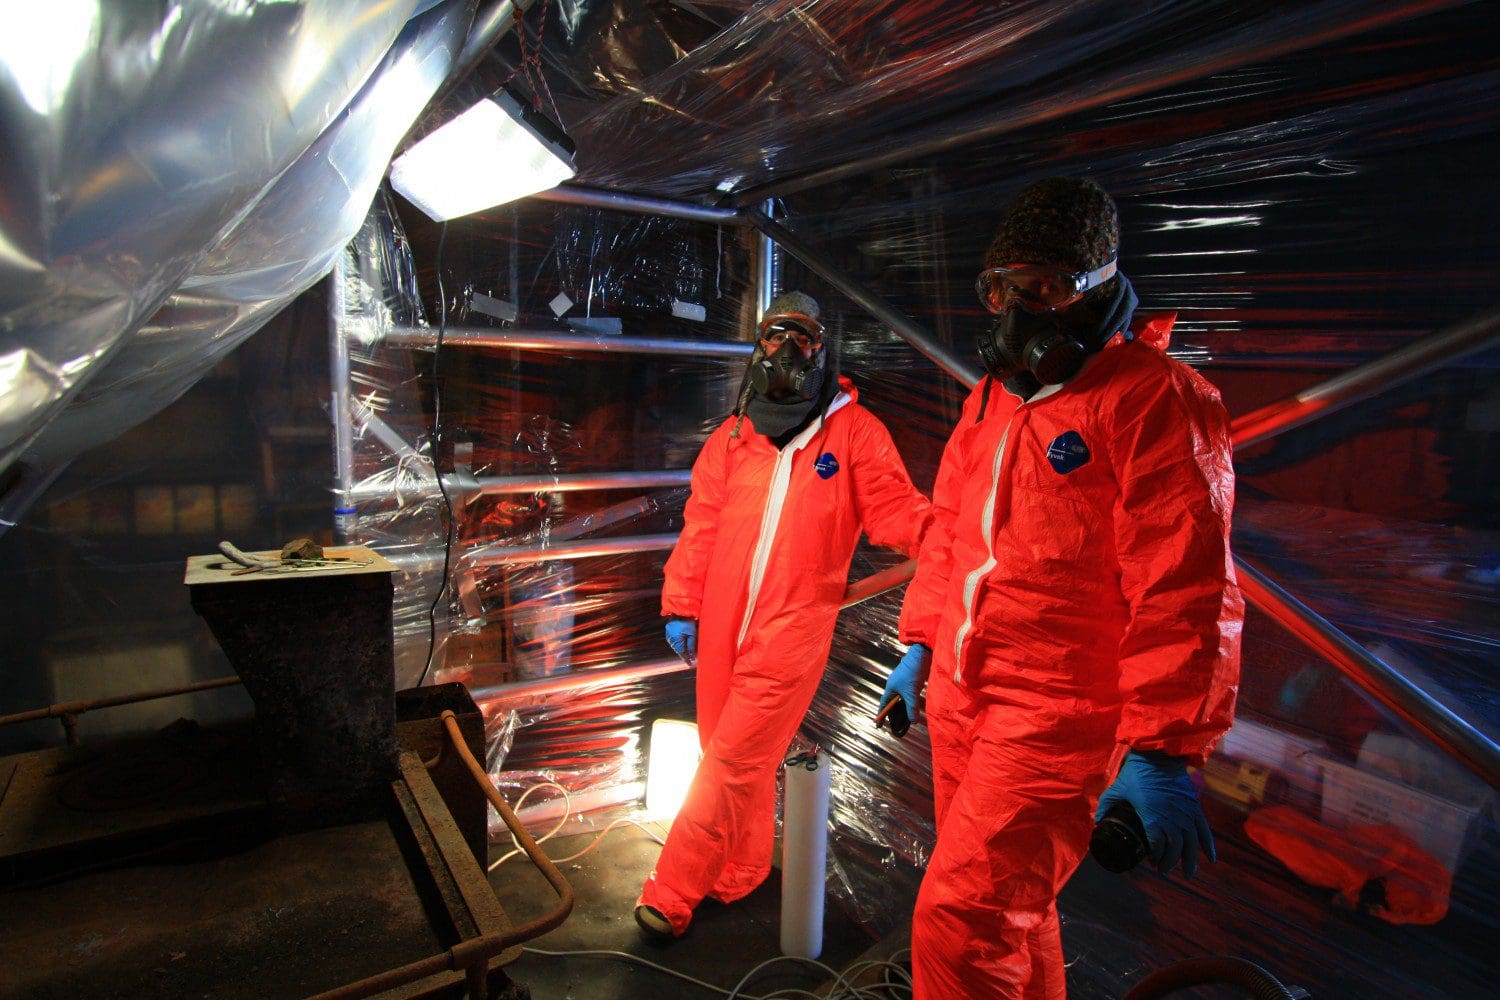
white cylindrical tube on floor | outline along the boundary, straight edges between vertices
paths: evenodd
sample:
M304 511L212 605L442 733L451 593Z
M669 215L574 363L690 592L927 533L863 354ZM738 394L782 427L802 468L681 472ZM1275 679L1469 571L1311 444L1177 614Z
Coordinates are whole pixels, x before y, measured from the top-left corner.
M782 859L781 949L784 955L815 959L820 955L823 943L828 813L830 792L830 767L826 754L820 752L814 757L797 757L788 762L786 769Z

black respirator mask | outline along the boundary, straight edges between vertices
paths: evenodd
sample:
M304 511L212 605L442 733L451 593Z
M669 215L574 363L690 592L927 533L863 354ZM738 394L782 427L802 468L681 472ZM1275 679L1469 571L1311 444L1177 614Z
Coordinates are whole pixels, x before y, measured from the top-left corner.
M795 340L787 338L767 354L762 346L762 356L751 365L749 374L751 387L756 394L765 399L776 401L797 399L810 401L818 397L823 387L826 375L825 350L819 348L809 358Z
M1000 381L1027 373L1042 385L1062 384L1076 375L1090 354L1097 352L1111 335L1128 325L1136 301L1128 281L1111 266L1083 275L1064 275L1068 283L1055 279L1056 271L1040 287L1041 295L1032 295L1015 287L1013 275L1023 274L1034 283L1036 273L1053 269L1037 268L1020 269L996 268L981 275L980 298L999 317L976 341L981 361L989 375ZM1116 276L1115 293L1103 302L1091 301L1082 293ZM1066 305L1054 305L1046 299L1047 293L1060 297L1066 293L1074 299Z

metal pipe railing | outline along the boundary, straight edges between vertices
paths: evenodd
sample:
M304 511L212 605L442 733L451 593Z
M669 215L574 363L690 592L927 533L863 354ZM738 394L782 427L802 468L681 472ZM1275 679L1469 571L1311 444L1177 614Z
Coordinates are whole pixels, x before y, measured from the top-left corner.
M468 748L453 711L445 711L440 717L450 741L443 749L455 752L528 857L542 874L558 897L554 907L540 916L515 927L462 941L445 951L317 995L317 1000L356 1000L377 995L443 972L462 971L468 973L471 995L483 996L484 982L472 973L477 968L481 978L487 971L488 961L510 948L543 935L561 925L571 913L574 903L574 894L569 883L523 825Z
M450 494L459 493L491 496L559 492L602 491L621 489L667 489L688 486L691 480L691 470L646 470L602 473L585 473L546 475L475 476L458 473L444 473L443 483ZM394 486L366 481L356 485L348 494L355 503L370 503L397 498L398 492ZM424 480L412 486L403 485L399 492L401 498L420 499L439 495L436 482Z
M902 585L913 578L917 565L917 560L913 558L857 581L848 587L841 606L841 611L881 595Z
M522 697L542 697L560 692L595 686L618 686L658 676L690 670L690 666L680 659L672 658L654 662L613 668L575 670L555 676L515 681L473 689L469 693L476 701Z
M742 226L750 224L742 213L734 209L720 208L653 196L626 193L591 187L579 184L565 184L530 196L534 199L556 203L636 214L670 217L713 224Z
M1232 437L1237 448L1253 445L1369 398L1387 389L1409 382L1449 363L1493 345L1500 339L1500 309L1475 319L1430 334L1288 397L1235 419L1232 425Z
M63 726L69 745L78 745L76 725L78 717L91 711L212 690L240 684L241 678L234 676L174 687L98 698L57 703L41 708L0 716L0 726L23 723L51 718L58 718Z
M471 550L460 557L459 564L467 566L509 565L564 560L572 560L668 550L674 547L678 538L677 533L661 534L559 542L545 545L525 546L493 545Z
M1240 584L1246 597L1399 716L1462 762L1493 787L1500 787L1500 747L1452 711L1374 655L1332 623L1285 590L1254 565L1236 555Z
M745 213L753 225L783 249L795 256L805 265L891 329L946 372L970 388L982 377L977 369L959 357L945 344L839 267L828 256L758 210L750 210Z
M489 348L568 353L597 353L740 359L748 357L754 345L743 342L596 334L570 331L460 327L446 327L442 340L445 347ZM391 346L412 347L433 346L436 342L436 329L424 327L395 327L385 335L384 343Z

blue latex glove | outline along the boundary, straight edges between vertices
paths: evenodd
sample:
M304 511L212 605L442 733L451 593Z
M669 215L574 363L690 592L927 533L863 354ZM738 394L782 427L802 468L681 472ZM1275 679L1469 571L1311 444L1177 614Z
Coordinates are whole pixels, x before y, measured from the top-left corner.
M919 696L928 676L932 651L925 645L919 643L910 646L902 659L892 671L887 681L880 703L881 709L898 695L904 699L910 723L915 724L919 719L918 704Z
M666 641L680 658L690 666L695 666L698 648L698 624L696 620L684 618L673 618L667 622L665 629Z
M1101 797L1095 817L1096 823L1118 802L1127 801L1136 811L1148 835L1152 859L1159 871L1166 875L1181 859L1184 875L1190 878L1196 873L1200 850L1211 860L1217 860L1213 838L1195 788L1187 774L1183 758L1132 750L1125 758L1118 776Z

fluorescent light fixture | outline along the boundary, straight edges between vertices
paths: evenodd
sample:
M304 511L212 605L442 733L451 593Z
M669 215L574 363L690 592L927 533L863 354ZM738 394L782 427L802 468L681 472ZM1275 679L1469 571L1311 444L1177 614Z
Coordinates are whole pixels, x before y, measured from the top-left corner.
M646 811L652 818L667 820L675 818L685 799L701 755L698 727L694 722L659 719L652 722L650 739L646 788Z
M518 199L554 187L575 175L572 143L560 129L538 112L531 111L503 90L479 102L417 142L391 164L390 177L393 187L435 221L445 221Z

